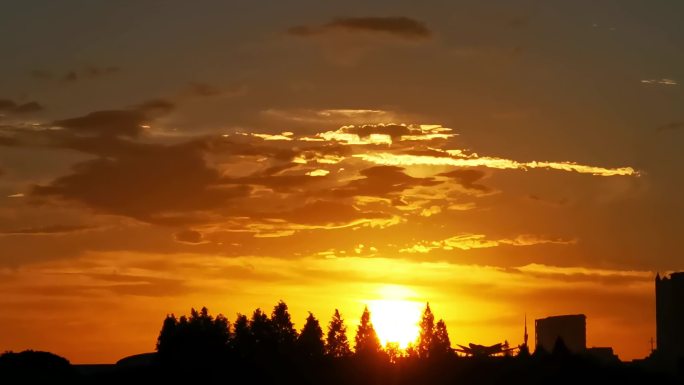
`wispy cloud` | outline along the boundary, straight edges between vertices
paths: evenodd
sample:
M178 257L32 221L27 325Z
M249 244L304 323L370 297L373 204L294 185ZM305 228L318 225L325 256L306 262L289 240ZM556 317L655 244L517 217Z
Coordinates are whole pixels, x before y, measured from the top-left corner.
M447 251L456 249L465 250L496 247L501 245L520 246L530 246L540 244L573 244L577 241L571 239L551 238L527 234L517 236L513 238L495 239L487 239L486 235L482 234L473 234L468 233L457 235L443 240L435 241L423 241L405 248L399 250L403 253L428 253L435 249L447 250Z
M25 114L37 112L44 110L44 107L40 103L33 101L21 103L8 99L0 99L0 116L2 116L2 113L21 114Z
M432 33L424 23L408 17L349 17L345 18L338 18L322 25L307 26L307 25L296 26L287 30L290 35L306 37L324 35L332 32L339 31L358 33L381 33L403 39L416 40L431 38Z
M657 127L656 130L660 132L665 131L671 131L684 129L684 122L680 121L674 121L676 122L671 122Z
M660 79L647 79L641 80L641 83L646 84L662 85L669 86L674 86L679 84L676 80L669 78L662 78Z
M573 162L556 162L542 161L520 162L508 159L492 157L481 157L477 156L471 157L436 156L401 154L397 154L386 152L355 154L353 156L375 164L385 165L406 166L421 165L467 167L484 167L498 169L518 169L523 170L540 168L543 169L552 169L564 171L571 171L600 176L616 176L621 175L638 176L640 173L631 167L607 168L595 166L584 165Z

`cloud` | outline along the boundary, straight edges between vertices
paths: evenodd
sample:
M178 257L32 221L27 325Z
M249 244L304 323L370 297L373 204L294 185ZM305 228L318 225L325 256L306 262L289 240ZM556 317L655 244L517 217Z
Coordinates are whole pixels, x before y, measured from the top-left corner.
M424 23L407 17L350 17L348 18L337 18L325 24L317 26L296 26L289 29L288 33L292 35L306 37L324 35L332 32L341 31L356 33L381 33L403 39L412 40L422 40L431 38L432 33Z
M306 225L334 227L345 226L353 224L358 224L375 219L388 219L389 215L379 212L364 211L357 208L350 204L334 201L318 200L288 211L278 212L264 213L263 216L275 219L281 219L293 223Z
M67 70L62 75L58 75L51 71L40 69L35 69L30 71L29 74L32 78L40 80L50 80L59 79L65 82L75 82L82 79L93 79L107 77L120 72L121 68L117 66L89 66L79 69Z
M485 167L497 169L517 169L524 170L536 168L578 172L599 176L638 176L640 173L631 167L608 168L593 166L583 165L572 162L554 162L542 161L520 162L513 160L500 158L472 156L464 157L460 155L456 156L436 156L401 154L396 154L385 152L356 154L354 156L369 162L382 165L408 166L415 165L449 166L462 167Z
M466 250L495 247L503 245L518 246L529 246L541 244L574 244L576 240L571 240L559 238L548 238L535 235L520 235L514 238L507 238L496 240L488 239L484 234L478 234L464 233L439 241L423 241L405 248L399 250L403 253L428 253L436 249L440 249L449 251L455 249Z
M480 170L472 169L458 169L452 171L440 174L438 175L447 177L455 180L461 185L467 189L474 190L485 193L489 193L492 189L482 184L474 183L480 180L485 176L485 172Z
M348 145L385 144L390 145L397 142L404 141L431 141L451 138L455 136L450 128L443 127L440 125L417 125L395 124L367 124L365 125L356 125L344 126L334 131L329 131L316 134L315 137L306 137L301 139L306 140L321 140L337 142Z
M676 122L671 122L667 124L657 127L656 130L660 132L667 131L672 131L677 130L684 129L684 122L680 121L674 121Z
M108 156L83 162L76 165L72 174L60 177L48 184L35 186L30 193L33 199L56 199L80 203L92 208L99 212L127 216L148 222L164 223L182 219L191 221L192 213L222 207L231 199L247 196L250 190L248 186L225 185L219 172L207 165L202 148L198 143L186 143L175 145L148 145L121 141L117 144L122 147Z
M188 86L188 91L198 96L210 97L219 95L223 92L218 88L213 86L205 83L193 83Z
M0 136L0 146L4 146L9 147L16 146L20 143L19 142L16 138L12 137L4 136Z
M272 108L261 111L261 115L266 118L273 119L282 124L283 121L290 123L310 124L319 130L321 126L332 125L338 127L346 125L355 125L380 124L395 121L401 121L412 120L404 114L400 114L395 111L379 109L277 109Z
M668 78L662 78L660 79L647 79L641 80L641 83L644 84L660 85L669 86L675 86L679 84L676 80Z
M653 282L653 273L649 271L623 270L617 270L593 268L575 266L567 267L555 266L533 263L511 269L511 270L520 272L532 277L545 279L556 282L600 282L604 284L615 285L627 285L636 283L640 284Z
M30 76L36 79L47 80L52 79L54 75L49 71L37 69L34 69L29 72Z
M91 135L135 137L140 135L151 122L158 115L167 113L174 109L174 105L170 102L163 100L152 100L129 109L123 110L111 110L95 111L79 117L60 120L52 122L53 126L64 128L79 134Z
M403 168L394 166L377 166L361 170L359 173L363 178L356 179L349 182L345 185L331 190L331 195L339 197L347 197L368 196L385 197L393 193L398 193L415 186L433 186L439 183L431 178L417 178L409 176L403 172Z
M45 226L22 228L18 229L0 230L0 235L49 235L54 234L56 235L70 233L86 231L94 229L95 228L91 226L75 225L52 225L50 226Z
M0 113L23 114L38 112L44 110L43 106L37 102L33 101L24 103L18 103L12 100L8 99L0 99Z
M204 238L202 233L194 230L183 230L175 233L174 236L175 240L178 242L190 244L199 244L205 242Z
M319 177L328 175L330 172L330 171L322 169L316 169L306 173L306 175L314 177Z
M307 231L351 228L392 226L414 218L424 221L483 206L472 201L499 191L482 183L488 172L479 167L497 169L548 168L602 175L635 175L632 168L612 169L581 165L571 162L519 162L514 160L481 156L463 149L452 149L457 134L449 128L434 124L379 123L345 125L331 131L237 132L212 136L164 135L145 127L175 108L169 101L156 99L125 109L99 111L47 124L1 127L3 145L75 150L93 157L74 164L71 172L31 187L22 201L32 205L46 204L91 210L96 214L123 216L145 223L174 228L175 247L182 247L176 243L199 244L210 238L215 245L216 234L280 238ZM522 238L491 240L471 237L418 245L425 249L451 247L479 248L505 244L519 246L544 242ZM363 115L373 110L336 110L324 110L337 117Z

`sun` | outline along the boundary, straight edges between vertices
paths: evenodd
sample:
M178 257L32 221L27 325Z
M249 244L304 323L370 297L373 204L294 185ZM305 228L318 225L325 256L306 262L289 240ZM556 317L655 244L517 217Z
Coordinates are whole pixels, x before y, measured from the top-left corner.
M371 315L371 320L381 342L384 347L388 343L397 343L401 349L405 349L409 344L415 342L418 336L419 330L419 322L423 305L421 302L414 301L405 299L405 298L414 296L412 291L402 286L384 286L379 289L380 299L370 300L368 304Z

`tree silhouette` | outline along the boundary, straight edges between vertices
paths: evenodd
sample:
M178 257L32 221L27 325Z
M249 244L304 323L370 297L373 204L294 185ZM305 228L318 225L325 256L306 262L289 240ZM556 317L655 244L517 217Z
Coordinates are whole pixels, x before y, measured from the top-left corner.
M231 342L232 351L241 357L245 357L252 353L254 349L255 341L254 337L250 329L249 321L246 315L238 314L233 327L233 336Z
M298 336L297 332L291 320L291 316L288 310L288 306L281 300L274 308L271 315L271 323L277 349L282 353L290 353L293 349Z
M297 339L297 350L300 355L301 356L309 359L322 357L324 353L323 332L318 321L310 311L303 328Z
M8 351L0 354L0 383L7 384L57 384L61 383L68 384L79 382L78 373L66 358L57 355L53 353L41 351L26 350L18 353Z
M175 315L171 314L166 316L163 323L162 328L158 337L156 345L156 349L164 361L172 355L176 353L173 351L177 348L176 344L178 320L176 319Z
M325 353L330 356L336 358L348 356L351 354L349 343L346 333L346 327L338 309L335 309L334 314L329 324L325 348Z
M425 358L429 357L432 350L435 331L434 320L434 316L430 308L429 304L428 302L421 318L419 337L417 347L417 353L420 358Z
M381 345L376 332L370 320L370 313L366 305L362 314L360 324L359 324L355 338L355 350L356 354L367 354L376 353L381 350Z
M444 355L452 353L451 343L450 340L445 322L441 319L436 323L431 350L431 354L440 355Z
M276 347L274 332L271 320L268 317L259 307L253 313L249 323L249 327L254 344L255 353L269 355L275 353Z
M208 364L221 358L226 353L230 336L230 327L227 319L220 314L215 318L210 315L207 308L203 307L200 311L191 308L191 317L182 316L177 321L174 315L168 315L164 321L157 342L157 350L163 362L169 364L177 364L182 363L192 366Z

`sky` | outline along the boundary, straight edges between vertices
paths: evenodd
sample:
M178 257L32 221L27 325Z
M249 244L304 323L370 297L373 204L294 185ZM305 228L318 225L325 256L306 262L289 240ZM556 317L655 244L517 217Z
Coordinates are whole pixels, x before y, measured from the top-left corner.
M684 3L673 1L257 1L7 1L0 16L0 334L0 350L50 350L76 363L114 362L127 355L152 351L164 317L204 306L231 319L259 307L268 311L282 298L289 306L298 330L311 310L325 326L338 307L352 333L365 304L380 313L389 302L421 309L428 300L436 317L445 319L453 343L522 343L525 316L533 339L533 319L560 314L586 313L588 346L612 346L622 359L645 357L655 334L654 274L682 269L684 130L684 29L681 23Z

